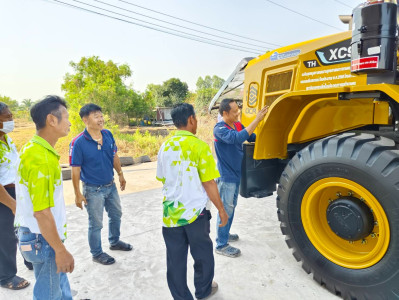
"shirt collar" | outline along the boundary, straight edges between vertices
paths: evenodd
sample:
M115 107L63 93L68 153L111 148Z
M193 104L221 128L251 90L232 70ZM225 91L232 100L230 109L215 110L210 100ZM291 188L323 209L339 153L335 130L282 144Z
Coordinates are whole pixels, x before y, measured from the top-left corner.
M92 140L92 141L96 142L91 136L88 131L86 127L83 132L84 137L88 140ZM104 129L103 130L102 128L101 133L103 136Z
M33 135L35 136L30 140L34 143L36 143L40 145L45 148L51 152L55 155L56 155L59 160L60 156L56 151L46 140L41 137L37 135Z
M175 136L190 136L197 137L194 134L188 131L184 130L177 130L175 134Z
M86 127L83 132L84 137L88 140L93 140L90 134L88 132Z
M234 127L232 127L228 124L222 120L223 121L221 121L218 123L216 124L222 124L220 125L226 126L230 129L235 130L237 130L236 126L237 125L235 124L239 122L234 122Z

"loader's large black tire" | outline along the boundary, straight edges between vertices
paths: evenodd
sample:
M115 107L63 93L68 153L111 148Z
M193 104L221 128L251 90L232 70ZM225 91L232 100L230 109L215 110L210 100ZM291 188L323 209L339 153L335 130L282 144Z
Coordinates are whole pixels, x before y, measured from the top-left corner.
M281 223L281 229L286 238L287 245L293 249L293 255L298 261L302 261L302 267L308 273L312 272L315 280L329 290L345 299L368 299L372 300L383 299L399 299L399 152L394 142L389 139L368 134L342 134L320 140L308 146L296 154L286 167L280 179L277 201L278 217ZM369 209L368 216L372 216L374 226L367 236L354 241L342 238L335 234L327 224L326 206L330 207L337 200L344 200ZM335 252L341 251L349 257L342 259ZM345 227L346 218L340 218ZM364 253L359 251L364 246ZM347 182L350 188L345 189Z

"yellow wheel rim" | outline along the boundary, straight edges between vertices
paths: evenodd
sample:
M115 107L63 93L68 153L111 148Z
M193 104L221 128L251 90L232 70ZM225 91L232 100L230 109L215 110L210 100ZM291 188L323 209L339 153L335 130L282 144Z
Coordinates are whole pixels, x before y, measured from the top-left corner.
M390 239L390 230L388 220L384 210L378 201L367 189L353 181L347 179L335 177L328 177L320 180L312 184L306 192L303 198L301 206L301 216L304 229L309 239L316 249L325 257L332 262L343 267L354 269L360 269L369 267L374 265L383 258L388 248ZM371 209L375 223L371 234L363 239L355 241L349 241L340 237L333 232L327 222L326 212L329 204L341 195L349 195L357 198L363 201Z

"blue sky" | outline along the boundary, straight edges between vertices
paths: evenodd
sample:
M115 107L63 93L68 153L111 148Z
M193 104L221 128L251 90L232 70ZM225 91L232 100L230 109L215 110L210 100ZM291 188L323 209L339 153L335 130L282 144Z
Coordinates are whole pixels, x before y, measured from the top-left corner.
M71 72L69 61L77 61L83 56L97 55L104 60L112 60L119 64L128 63L134 74L127 83L132 85L134 89L143 92L149 83L159 84L172 77L176 77L188 83L190 90L194 91L198 76L216 75L226 79L241 59L248 56L255 56L250 52L241 52L217 47L173 36L55 4L52 0L0 0L0 95L8 96L19 101L28 98L36 100L47 94L62 94L60 87L66 72ZM324 25L288 11L266 0L125 0L135 4L194 22L255 39L281 45L286 45L346 30L348 26L341 23L338 18L338 14L350 14L352 9L334 0L310 1L277 0L273 1L312 18L319 20L336 28ZM266 45L202 28L125 4L117 0L101 0L104 2L191 28L251 43ZM342 2L351 7L358 5L360 1L346 0ZM79 0L84 2L99 6L94 0ZM61 0L74 5L82 5L72 0ZM142 19L146 18L132 15ZM150 22L156 21L145 19Z

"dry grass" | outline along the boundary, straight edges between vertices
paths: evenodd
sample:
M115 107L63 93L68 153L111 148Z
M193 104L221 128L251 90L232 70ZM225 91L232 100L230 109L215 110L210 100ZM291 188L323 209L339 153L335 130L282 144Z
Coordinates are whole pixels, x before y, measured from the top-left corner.
M165 127L158 128L150 128L150 131L145 132L142 127L140 131L133 131L128 128L121 129L121 133L117 134L115 137L118 148L119 156L127 156L138 157L143 155L147 155L153 160L155 159L158 151L163 142L173 133L174 127L172 126L166 129L169 131L169 135L165 135ZM16 128L10 135L16 145L18 150L28 141L29 141L36 131L33 123L28 121L25 119L15 119ZM214 117L208 115L204 116L198 116L198 123L197 136L209 144L212 149L213 139L213 128L216 121ZM60 163L68 163L69 143L74 136L70 133L68 136L60 139L57 143L55 149L61 155ZM162 134L158 133L162 130Z
M34 125L35 124L23 123L21 124L19 120L15 118L15 127L14 131L9 134L9 135L15 143L18 150L19 151L24 144L34 135L36 131Z
M9 135L13 140L18 150L19 151L23 145L27 143L34 135L36 132L35 127L33 123L25 122L21 122L18 118L15 121L16 126L15 130L11 133ZM72 135L67 135L69 136L59 139L54 149L59 153L61 157L60 159L60 163L67 164L69 160L68 156L69 148L69 144L72 138Z
M197 117L198 121L197 132L197 137L204 141L211 147L213 144L214 139L213 134L213 129L216 123L216 118L210 115L206 115L204 116L199 116Z
M173 132L172 130L168 136L157 135L154 131L151 135L149 131L142 133L138 130L133 133L123 134L118 134L115 139L118 147L118 152L120 156L128 156L137 157L145 155L148 155L152 160L156 160L156 156L158 151L162 144Z

